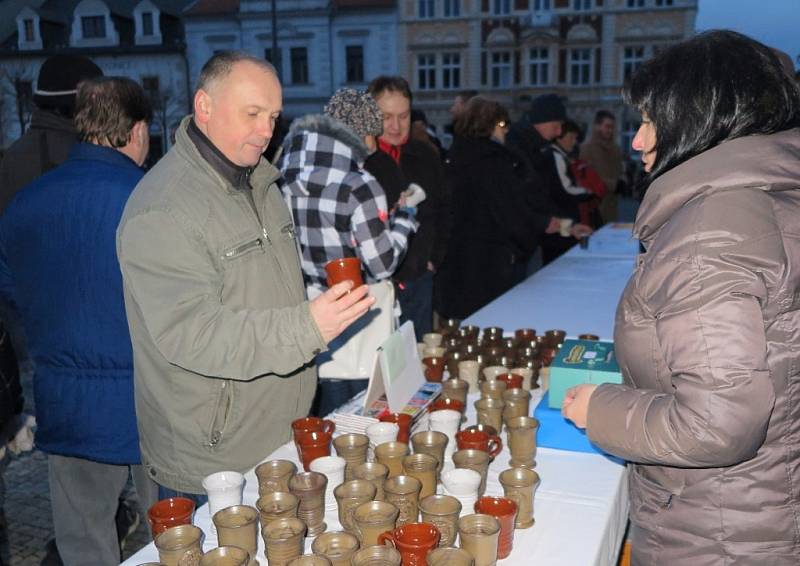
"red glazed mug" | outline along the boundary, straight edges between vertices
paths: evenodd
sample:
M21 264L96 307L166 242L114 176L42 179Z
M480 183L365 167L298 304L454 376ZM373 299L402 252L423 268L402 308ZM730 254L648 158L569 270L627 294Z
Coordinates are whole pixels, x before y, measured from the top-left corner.
M331 455L331 448L332 434L322 431L316 431L304 433L297 445L303 465L305 471L310 471L310 463L314 460L321 457Z
M472 449L481 450L489 453L490 457L494 458L502 449L502 441L498 435L491 435L486 432L477 430L464 430L456 433L456 439L459 450L468 449Z
M172 527L180 525L187 525L192 523L192 516L195 510L195 503L190 499L182 497L171 497L157 502L150 507L147 514L153 537Z
M524 377L522 375L511 373L504 373L497 376L496 380L505 382L507 386L507 389L522 388L523 384Z
M380 416L379 419L382 422L396 423L399 427L397 441L408 444L410 435L410 427L412 419L411 415L404 413L388 413Z
M335 430L335 424L333 421L316 417L305 417L293 421L292 426L295 442L298 442L303 433L321 431L332 435Z
M400 552L402 559L402 566L427 566L427 555L430 551L438 546L440 538L440 531L431 523L408 523L391 531L384 532L378 536L378 545L390 543Z
M426 368L424 374L427 382L441 382L443 378L445 367L445 359L442 357L426 357L422 360Z
M324 268L327 275L327 283L329 288L336 284L343 281L350 280L353 282L353 289L363 285L363 279L361 273L361 263L359 259L354 257L347 257L333 260L325 264Z
M474 506L475 513L486 514L494 517L498 520L500 527L497 556L498 559L503 559L509 556L512 550L516 516L518 511L517 505L513 500L502 497L491 497L485 496L477 500Z

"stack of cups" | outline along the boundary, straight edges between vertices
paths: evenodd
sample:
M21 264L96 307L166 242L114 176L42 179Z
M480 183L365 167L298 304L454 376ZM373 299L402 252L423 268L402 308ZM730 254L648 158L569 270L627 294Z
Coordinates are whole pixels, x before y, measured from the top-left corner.
M443 473L441 477L443 486L443 494L453 496L461 502L462 506L462 514L467 514L471 513L478 498L478 492L481 481L481 474L471 469L463 468L457 468Z
M368 426L366 429L366 433L369 439L369 445L367 461L371 462L375 462L374 449L379 445L388 442L397 441L399 430L399 425L395 423L379 422Z
M437 431L445 434L448 438L448 442L445 450L444 457L443 470L447 471L453 468L452 457L457 448L456 435L459 431L461 419L461 412L449 409L433 411L430 415L429 427L431 431Z
M325 493L325 513L335 513L337 510L337 504L334 495L334 489L345 481L345 474L346 460L338 456L325 456L313 460L310 464L310 471L321 473L327 477L327 485Z

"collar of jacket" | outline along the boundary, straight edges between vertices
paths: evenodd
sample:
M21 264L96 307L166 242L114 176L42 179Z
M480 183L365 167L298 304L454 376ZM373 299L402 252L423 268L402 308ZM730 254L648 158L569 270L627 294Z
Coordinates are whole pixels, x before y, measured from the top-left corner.
M141 170L141 168L129 157L117 149L92 143L81 142L76 144L70 149L69 160L84 160L101 161L119 167L132 167Z
M193 115L187 115L182 121L176 132L176 140L173 149L181 155L190 163L202 170L212 177L217 178L220 185L230 192L238 192L236 186L227 178L219 172L203 157L195 144L190 138L188 132L188 126L193 120ZM280 177L278 170L268 161L262 157L258 164L251 170L250 181L250 186L254 188L262 186L268 187Z
M661 228L674 214L677 210L695 198L715 192L732 190L753 189L768 191L797 190L800 171L798 160L800 153L800 127L769 135L752 135L724 142L686 161L662 174L651 183L639 208L632 234L647 246Z
M30 129L36 129L55 130L62 131L67 133L76 134L74 124L72 119L63 117L48 111L37 108L34 108L31 115Z
M239 166L230 161L211 141L199 128L193 119L188 123L187 133L189 138L194 144L201 156L229 183L238 190L243 190L250 189L249 179L252 172L253 168Z
M341 122L324 114L310 114L297 119L293 122L287 135L283 151L288 151L292 139L298 135L302 135L307 132L312 132L327 136L343 144L350 149L352 158L362 169L364 162L369 155L369 151L362 138Z

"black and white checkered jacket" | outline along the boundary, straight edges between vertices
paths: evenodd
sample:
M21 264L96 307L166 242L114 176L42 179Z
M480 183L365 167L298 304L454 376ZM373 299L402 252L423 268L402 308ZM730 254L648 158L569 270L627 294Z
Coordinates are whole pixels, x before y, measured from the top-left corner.
M292 212L301 249L301 263L306 284L326 288L325 264L331 260L343 257L359 257L364 266L368 283L390 278L406 253L410 234L416 230L417 224L404 208L389 215L385 193L375 178L362 168L368 152L361 138L341 123L325 115L310 115L295 120L285 140L279 165L282 175L282 190Z

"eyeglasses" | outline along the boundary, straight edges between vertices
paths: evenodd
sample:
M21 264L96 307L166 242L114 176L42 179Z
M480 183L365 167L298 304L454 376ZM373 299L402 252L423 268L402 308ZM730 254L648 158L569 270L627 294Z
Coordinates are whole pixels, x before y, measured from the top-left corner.
M503 120L497 123L497 125L498 127L503 128L507 128L508 126L507 122Z

